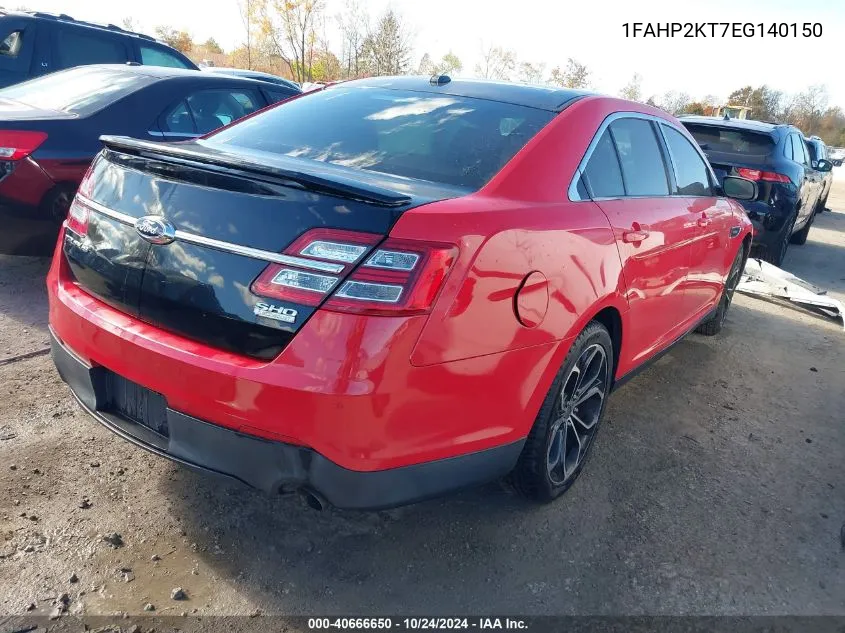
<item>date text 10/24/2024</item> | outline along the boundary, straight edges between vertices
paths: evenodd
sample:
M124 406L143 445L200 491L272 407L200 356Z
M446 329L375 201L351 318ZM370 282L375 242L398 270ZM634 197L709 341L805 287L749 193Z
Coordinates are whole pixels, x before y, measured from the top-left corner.
M308 618L308 628L313 631L338 629L355 630L387 630L391 629L410 630L524 630L529 627L525 619L515 618L483 617L427 617L393 618L386 617L364 618L357 617L347 618L331 617L333 618Z
M820 38L823 33L823 25L817 22L792 23L710 22L671 22L661 23L641 22L629 23L622 24L626 38L724 38L728 37L741 38L768 37L773 38Z

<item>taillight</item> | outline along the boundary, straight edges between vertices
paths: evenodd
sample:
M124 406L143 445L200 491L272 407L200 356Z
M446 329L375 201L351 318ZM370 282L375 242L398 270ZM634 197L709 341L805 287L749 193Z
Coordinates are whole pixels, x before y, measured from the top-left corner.
M252 284L251 291L256 295L283 300L288 300L305 305L318 306L372 246L382 239L380 235L328 229L315 229L304 234L289 246L282 254L290 256L290 263L270 264Z
M457 248L450 245L434 244L412 240L389 239L371 253L372 247L382 239L380 235L328 229L316 229L304 234L282 253L291 257L289 263L271 263L252 284L251 290L256 295L315 306L327 299L324 308L337 311L388 315L425 313L430 309L457 255Z
M74 198L69 209L66 224L67 228L80 236L86 236L88 231L89 211L88 207L79 201L78 198Z
M790 178L783 174L747 168L737 168L737 174L741 177L756 181L763 181L785 183L791 182Z
M0 159L15 161L24 158L29 155L39 147L47 138L47 134L43 132L35 131L0 130Z
M342 283L325 304L326 309L349 312L387 315L424 313L430 310L457 256L457 248L450 245L434 244L412 240L388 239L377 249Z

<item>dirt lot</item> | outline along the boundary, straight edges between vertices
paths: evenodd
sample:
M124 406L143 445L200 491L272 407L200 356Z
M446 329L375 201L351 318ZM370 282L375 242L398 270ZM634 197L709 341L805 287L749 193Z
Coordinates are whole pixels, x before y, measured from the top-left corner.
M739 296L720 338L691 337L614 396L589 467L564 500L546 507L523 502L499 483L445 499L382 513L314 512L296 498L273 498L186 471L121 441L80 412L45 354L0 366L0 614L51 613L60 594L67 593L70 614L149 614L144 605L153 605L156 614L346 613L687 614L845 614L845 554L839 535L845 521L845 333L840 326L806 313ZM0 259L0 361L46 346L45 260ZM845 171L839 171L830 206L838 211L820 216L805 247L791 247L784 267L845 300ZM173 588L182 587L188 600L171 600ZM118 548L102 538L119 533Z

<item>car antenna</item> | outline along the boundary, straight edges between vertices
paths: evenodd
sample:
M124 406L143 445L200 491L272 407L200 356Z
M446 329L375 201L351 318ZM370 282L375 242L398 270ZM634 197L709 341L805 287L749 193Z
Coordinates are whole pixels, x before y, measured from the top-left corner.
M450 82L451 78L447 75L443 74L436 74L431 76L430 80L430 84L436 86L444 85Z
M726 110L723 117L723 120L728 121L730 120L730 116L728 112Z

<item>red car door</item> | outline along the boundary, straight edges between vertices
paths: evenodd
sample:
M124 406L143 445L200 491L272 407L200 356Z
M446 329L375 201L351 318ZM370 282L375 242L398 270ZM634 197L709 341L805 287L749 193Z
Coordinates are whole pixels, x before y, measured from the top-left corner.
M608 218L613 229L626 281L630 323L624 361L635 366L672 341L685 331L691 316L688 303L684 295L690 261L690 246L695 234L695 224L689 222L688 215L676 198L670 196L668 174L653 122L646 118L625 115L612 121L595 146L583 172L586 189Z
M733 259L731 230L734 224L731 204L727 200L717 197L713 186L714 180L701 153L685 134L668 124L660 125L673 169L675 185L673 194L684 207L690 224L694 224L695 235L691 248L690 265L685 293L689 311L697 316L701 316L714 307L720 298L724 281Z

